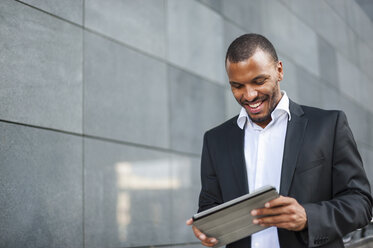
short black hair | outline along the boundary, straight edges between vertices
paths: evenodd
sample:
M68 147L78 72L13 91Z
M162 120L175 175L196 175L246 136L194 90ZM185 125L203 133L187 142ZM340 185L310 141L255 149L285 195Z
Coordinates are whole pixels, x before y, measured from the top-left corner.
M228 59L230 62L237 63L249 59L256 51L258 48L267 53L273 58L274 62L278 62L278 57L275 49L271 42L266 38L262 35L253 33L248 33L250 34L245 34L237 38L232 42L228 48L226 55L225 61L226 63Z

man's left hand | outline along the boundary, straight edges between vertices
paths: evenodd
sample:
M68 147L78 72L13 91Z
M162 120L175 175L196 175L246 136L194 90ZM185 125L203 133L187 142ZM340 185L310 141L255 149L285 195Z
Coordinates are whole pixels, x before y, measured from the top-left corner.
M264 208L252 210L251 213L252 216L259 216L253 220L253 224L258 224L262 226L275 226L279 228L282 228L293 231L301 231L307 227L307 216L305 210L294 198L281 196L266 203ZM267 217L260 217L264 215Z

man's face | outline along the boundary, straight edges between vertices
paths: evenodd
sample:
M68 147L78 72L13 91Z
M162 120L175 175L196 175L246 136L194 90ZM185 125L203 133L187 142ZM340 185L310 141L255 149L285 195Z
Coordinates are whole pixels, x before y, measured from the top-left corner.
M252 121L264 128L271 120L271 114L282 97L279 84L283 77L282 61L275 62L269 54L259 49L249 59L237 63L233 63L229 61L226 62L226 68L232 92L239 104L245 108Z

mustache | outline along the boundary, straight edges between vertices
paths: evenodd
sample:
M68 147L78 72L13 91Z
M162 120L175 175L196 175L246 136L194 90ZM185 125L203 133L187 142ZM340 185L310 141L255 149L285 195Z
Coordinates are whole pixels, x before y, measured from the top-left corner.
M267 99L269 97L256 97L254 100L250 101L249 101L245 99L241 99L240 102L241 104L245 105L254 103L258 101L263 101Z

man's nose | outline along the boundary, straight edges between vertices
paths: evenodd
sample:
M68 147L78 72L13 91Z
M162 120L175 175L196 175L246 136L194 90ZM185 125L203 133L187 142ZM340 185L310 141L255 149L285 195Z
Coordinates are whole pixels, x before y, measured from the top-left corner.
M256 99L258 95L258 93L254 88L250 87L246 87L245 96L244 94L245 100L252 102L250 101L252 101Z

